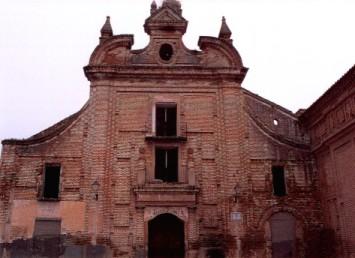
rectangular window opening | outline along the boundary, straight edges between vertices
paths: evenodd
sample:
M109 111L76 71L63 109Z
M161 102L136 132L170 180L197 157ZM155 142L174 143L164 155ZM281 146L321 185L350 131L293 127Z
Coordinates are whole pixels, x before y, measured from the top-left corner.
M156 148L155 151L155 179L159 179L163 181L164 182L177 182L178 180L178 149L177 147L175 148Z
M62 220L58 219L37 218L35 221L34 231L33 235L36 236L60 236L61 232L61 221Z
M177 134L177 109L176 105L157 105L156 108L156 135L159 136L176 136Z
M286 189L284 171L284 167L282 166L273 166L272 169L273 190L275 196L285 196L286 194Z
M46 165L45 168L44 183L43 194L43 198L54 199L58 199L59 197L59 190L60 176L60 172L61 168L60 165Z

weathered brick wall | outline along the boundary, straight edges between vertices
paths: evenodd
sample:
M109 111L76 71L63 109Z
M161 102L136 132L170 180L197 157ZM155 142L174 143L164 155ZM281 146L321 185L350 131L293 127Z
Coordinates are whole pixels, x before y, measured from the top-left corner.
M301 116L301 120L311 136L312 151L315 157L320 183L322 206L325 216L325 221L328 228L336 234L336 243L335 247L339 255L347 257L355 254L355 230L352 220L355 214L354 206L355 202L353 195L354 189L353 185L355 180L353 173L355 166L355 103L355 65L350 70L341 77L337 82Z
M0 240L3 242L8 241L8 237L6 232L8 231L6 223L10 215L10 211L9 206L10 206L11 190L14 184L14 178L16 170L15 169L16 160L15 149L13 146L4 146L2 149L0 168Z
M210 87L205 81L191 81L178 82L185 87L175 88L170 81L167 87L153 88L151 84L130 81L118 82L108 86L104 83L93 84L91 88L91 98L84 112L62 133L53 139L34 146L20 146L16 147L17 159L10 161L16 165L16 182L12 191L17 201L36 200L45 162L62 163L61 190L61 202L72 203L72 208L60 208L56 216L61 216L64 222L63 232L77 234L74 230L81 231L81 235L111 247L117 255L131 257L138 250L145 248L146 242L147 226L144 218L144 209L137 209L133 189L139 186L139 173L144 173L143 185L151 182L154 172L154 144L144 138L152 133L152 118L155 102L164 100L176 102L179 108L178 118L180 129L186 134L187 143L179 143L181 185L188 183L188 173L195 173L196 186L199 190L196 209L190 209L186 235L192 251L215 245L228 249L230 255L236 255L234 240L230 241L228 237L242 239L244 244L255 238L253 234L263 230L271 209L287 210L300 218L308 218L300 224L301 229L306 231L306 224L318 224L319 214L317 200L314 194L317 186L312 173L312 163L308 151L287 145L269 135L256 124L250 115L257 115L259 119L270 112L258 113L246 112L245 108L252 106L250 96L245 94L238 85L229 84L223 85L216 83L215 87ZM22 220L20 210L14 211L12 227L14 239L21 236L31 237L37 209L41 209L38 204L31 202L26 220ZM273 196L271 181L271 165L277 162L285 165L288 196L281 199ZM76 216L74 224L70 222L73 209L84 203L85 214L80 219ZM230 220L231 210L241 212L243 217L242 225ZM294 120L290 114L283 115L283 111L274 111L280 121ZM252 247L261 255L266 251L263 237L261 243ZM97 202L91 186L96 179L100 184ZM221 234L226 237L220 244L212 239ZM236 187L241 194L240 199L235 202L234 196ZM209 86L202 91L198 89L204 85ZM156 85L165 85L160 80ZM3 157L7 160L7 150ZM80 224L79 230L76 224Z
M245 234L242 239L257 250L258 255L265 255L265 249L270 243L271 239L268 235L270 216L276 212L285 211L296 218L296 236L297 240L296 255L301 257L307 248L305 241L305 232L314 226L319 226L322 219L319 207L318 190L318 184L308 143L307 136L299 126L297 117L289 111L275 104L249 92L245 91L245 103L244 108L247 119L246 127L248 130L246 135L247 157L248 161L246 173L247 183L239 207L245 214ZM278 197L273 194L272 175L272 165L282 165L285 171L286 196ZM261 239L258 240L258 231L261 231ZM273 121L277 119L277 125Z
M60 218L65 241L71 244L64 248L64 258L73 247L77 252L92 250L91 244L100 248L100 255L111 257L146 257L148 245L148 222L162 214L172 214L184 223L186 258L205 257L211 254L237 258L258 257L270 258L271 246L270 217L276 213L285 212L295 217L296 257L304 257L313 242L308 240L307 235L313 238L322 226L318 195L318 184L307 136L299 126L297 117L290 112L241 88L241 84L247 71L238 53L231 44L230 34L224 20L219 38L201 37L199 41L200 51L190 51L183 44L181 38L187 25L180 12L164 6L157 10L152 10L152 15L146 22L145 29L152 39L147 48L138 51L130 49L134 38L129 35L111 36L109 25L105 24L108 34L102 34L100 45L96 48L84 73L90 81L90 99L82 110L58 124L24 141L5 141L0 172L1 195L0 210L1 241L6 242L20 238L26 238L24 245L31 245L35 218ZM154 177L155 150L157 146L178 147L178 182L171 183L161 182ZM174 103L177 108L177 137L163 140L155 136L155 108L158 103ZM38 200L43 181L44 163L61 163L60 202L45 202ZM271 170L272 165L284 165L287 195L283 197L274 197ZM159 58L159 47L166 42L172 45L175 54L170 61ZM169 17L169 31L164 24Z
M49 140L32 144L8 145L5 143L2 153L1 176L1 183L5 185L3 189L7 191L3 194L10 196L8 200L10 205L5 209L9 214L7 220L8 230L4 231L8 238L13 239L21 237L31 237L33 233L33 229L34 219L44 213L46 208L35 200L39 199L43 181L43 177L44 167L46 163L61 163L60 199L68 204L74 201L82 202L84 189L82 186L83 182L82 159L82 147L83 133L81 120L78 119L62 132L60 134ZM71 217L72 210L65 205L55 204L57 206L49 216L55 217ZM66 226L67 222L63 222L63 232L73 232L78 231ZM68 222L68 226L73 223ZM69 221L73 219L68 218ZM6 198L3 199L7 202Z
M191 210L188 215L195 219L188 220L186 236L192 243L201 245L199 235L203 234L207 236L212 231L222 232L223 206L224 195L221 189L228 178L226 168L228 161L224 153L224 143L220 139L225 136L223 102L218 108L217 101L221 101L217 89L199 90L205 82L199 81L197 86L195 81L180 81L178 89L170 82L168 87L155 88L145 83L136 83L123 82L115 84L117 92L112 103L117 103L117 109L115 117L115 130L108 134L113 136L113 156L118 157L113 160L113 178L112 182L116 192L111 196L113 224L114 231L113 236L121 251L131 252L123 240L132 239L133 248L138 249L146 244L147 240L144 236L146 227L142 219L143 213L136 209L131 189L138 186L138 173L144 173L145 184L151 183L154 176L154 148L157 144L145 140L145 136L152 134L152 119L155 103L164 101L178 103L178 117L180 132L186 134L187 143L172 144L179 147L180 162L179 167L179 183L183 186L188 183L188 173L194 172L196 179L196 187L200 188L197 201L199 205L197 209ZM238 110L231 105L231 110L237 114ZM163 85L167 83L163 81L155 85ZM136 169L140 166L144 167L143 171ZM240 102L235 95L234 101ZM143 90L146 93L138 93Z

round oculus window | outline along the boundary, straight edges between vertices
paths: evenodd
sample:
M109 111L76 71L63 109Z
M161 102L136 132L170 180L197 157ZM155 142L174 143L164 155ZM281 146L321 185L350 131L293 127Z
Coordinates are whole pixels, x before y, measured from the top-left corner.
M159 51L160 58L165 61L169 61L172 58L173 54L173 48L170 44L164 43L166 44L162 44Z

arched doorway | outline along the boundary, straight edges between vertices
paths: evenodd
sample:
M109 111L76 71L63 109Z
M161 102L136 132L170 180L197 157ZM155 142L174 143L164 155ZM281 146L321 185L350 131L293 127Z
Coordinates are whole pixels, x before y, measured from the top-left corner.
M295 226L296 222L295 218L290 214L286 212L280 212L271 216L270 221L271 234L272 250L272 258L292 258L296 256L295 244L296 234Z
M184 258L185 249L184 238L184 222L175 216L170 214L161 214L148 222L148 258Z

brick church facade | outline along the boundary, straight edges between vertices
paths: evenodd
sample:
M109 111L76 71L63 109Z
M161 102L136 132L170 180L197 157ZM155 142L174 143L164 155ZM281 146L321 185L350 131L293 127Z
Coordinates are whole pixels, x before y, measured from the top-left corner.
M24 140L4 139L0 167L0 257L46 257L205 258L252 258L355 257L355 227L351 221L354 214L355 122L354 66L308 109L295 114L241 87L247 71L238 52L232 44L231 34L224 17L218 37L201 36L198 43L200 51L190 50L184 46L182 38L187 28L187 22L183 17L180 3L175 0L165 0L160 8L153 2L150 16L145 20L144 28L150 39L148 46L139 50L132 50L133 35L113 35L109 17L101 30L100 44L96 47L83 71L90 82L90 98L81 110L40 133Z

